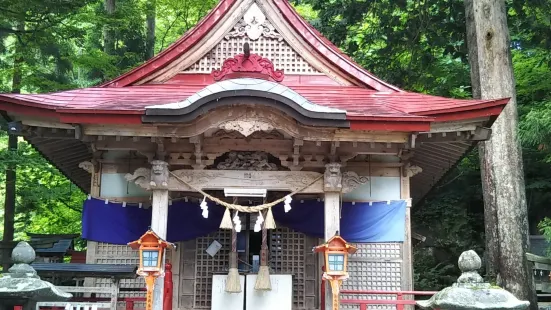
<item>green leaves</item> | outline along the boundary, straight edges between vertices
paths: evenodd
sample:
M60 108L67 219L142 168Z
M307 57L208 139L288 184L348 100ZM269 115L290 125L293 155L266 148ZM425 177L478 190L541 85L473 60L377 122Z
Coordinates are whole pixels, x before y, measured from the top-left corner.
M18 238L24 238L25 232L44 233L80 233L81 227L81 208L85 195L64 176L33 149L29 144L22 140L19 141L18 150L13 153L6 148L7 135L3 134L0 137L0 171L4 171L9 164L17 162L16 201L16 230ZM0 176L0 196L3 197L5 185L5 176L2 172Z

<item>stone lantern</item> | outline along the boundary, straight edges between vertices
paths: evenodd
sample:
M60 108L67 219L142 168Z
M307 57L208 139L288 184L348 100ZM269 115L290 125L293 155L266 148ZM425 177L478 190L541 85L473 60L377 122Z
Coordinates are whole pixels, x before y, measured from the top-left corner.
M14 264L8 272L0 275L0 310L11 309L15 306L23 306L23 310L35 310L37 302L48 302L65 301L71 298L71 294L61 291L49 282L41 280L32 266L28 265L35 260L35 250L26 242L19 242L12 252L12 260Z
M529 302L519 300L509 292L499 287L484 282L478 271L481 267L481 258L472 250L463 252L459 259L458 265L462 273L457 282L434 295L431 299L423 301L416 301L417 305L424 309L437 309L446 310L448 309L459 310L523 310L528 308Z

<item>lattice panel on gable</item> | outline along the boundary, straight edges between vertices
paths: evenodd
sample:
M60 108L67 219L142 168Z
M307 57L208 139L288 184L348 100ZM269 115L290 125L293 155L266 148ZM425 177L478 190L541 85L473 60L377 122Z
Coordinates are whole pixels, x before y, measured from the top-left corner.
M318 300L319 286L317 283L317 274L316 270L318 260L312 250L317 240L287 228L278 228L270 232L270 264L272 271L276 274L289 274L293 275L293 310L310 309L314 309Z
M350 257L348 269L349 269L350 278L343 282L342 290L370 290L397 291L401 290L402 248L402 243L357 243L358 251ZM343 299L396 299L396 295L347 295L342 296ZM369 305L367 309L395 309L396 307L392 305ZM342 304L340 309L359 309L359 306L355 305Z
M125 245L117 245L106 243L97 243L96 251L93 263L100 264L120 264L139 265L139 260L138 251L133 250L129 247ZM145 282L142 277L138 277L135 279L123 279L120 283L120 288L145 288ZM103 278L101 279L95 279L95 286L100 287L111 287L112 280ZM144 292L120 292L118 297L145 297ZM145 307L145 303L135 303L135 308L141 308ZM124 303L120 303L119 306L124 308ZM111 296L106 295L104 296L97 296L107 298Z
M276 70L283 69L285 74L290 75L306 74L310 75L317 74L322 74L312 66L286 43L275 38L271 38L262 36L257 40L253 41L246 37L236 37L228 39L224 39L204 57L184 71L186 73L204 73L209 74L214 70L220 69L222 67L224 60L243 53L243 44L248 41L251 52L259 55L272 61Z
M227 273L229 266L229 255L231 248L231 230L220 230L217 232L204 237L196 238L196 267L195 290L195 309L211 309L212 282L213 274L222 274ZM213 258L205 251L214 240L216 240L223 246Z

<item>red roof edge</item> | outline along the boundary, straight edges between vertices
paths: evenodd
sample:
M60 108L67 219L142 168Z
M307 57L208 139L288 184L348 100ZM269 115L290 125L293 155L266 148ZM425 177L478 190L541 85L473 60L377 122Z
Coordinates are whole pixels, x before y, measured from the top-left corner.
M472 105L465 105L459 106L452 108L438 109L434 109L426 111L411 113L416 115L431 116L437 117L437 115L444 114L460 112L471 111L482 109L490 108L491 107L502 106L503 108L507 105L511 98L500 98L502 99L488 100L483 103L478 104L474 106Z
M178 40L163 51L140 66L118 77L99 86L102 87L122 87L130 85L152 73L164 67L169 63L179 57L192 47L224 17L229 10L236 2L236 0L220 0L217 6L196 25L187 32Z
M303 38L307 42L321 55L344 71L349 73L353 78L358 80L367 86L379 91L402 91L401 89L382 80L369 72L346 56L342 55L341 50L328 40L318 31L301 17L295 10L287 0L274 0L275 5L277 6L282 14L289 23Z

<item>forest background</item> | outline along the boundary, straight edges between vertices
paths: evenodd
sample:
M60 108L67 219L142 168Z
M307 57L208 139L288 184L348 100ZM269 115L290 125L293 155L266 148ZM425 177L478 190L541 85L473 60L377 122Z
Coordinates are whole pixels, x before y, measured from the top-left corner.
M197 23L216 4L214 0L0 0L0 92L40 93L93 86L117 76L142 63L164 49ZM456 98L470 98L471 94L467 49L464 6L461 0L296 0L292 3L308 21L359 63L379 77L406 90ZM551 164L551 0L508 0L507 5L514 69L516 79L531 234L543 234L551 239ZM478 155L475 150L459 163L427 199L413 208L413 230L428 239L414 247L415 289L420 290L437 290L452 283L457 277L456 261L461 252L469 248L484 253L484 217ZM83 193L23 140L19 140L17 152L8 150L8 138L4 123L0 135L0 171L17 163L15 240L26 239L26 233L80 233ZM0 201L5 196L6 174L0 173ZM0 220L4 219L0 208Z

